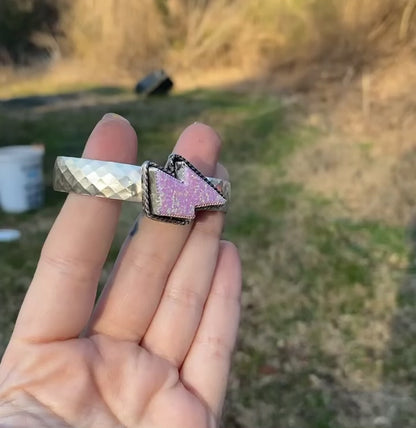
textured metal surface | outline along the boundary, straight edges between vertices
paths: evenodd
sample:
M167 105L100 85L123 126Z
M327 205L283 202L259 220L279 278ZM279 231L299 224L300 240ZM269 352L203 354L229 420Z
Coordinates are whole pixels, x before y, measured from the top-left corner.
M142 202L141 170L140 166L80 158L62 157L58 157L55 164L53 185L55 190L60 191L127 201Z
M138 202L142 202L143 198L142 179L142 168L139 166L113 162L61 156L56 159L54 171L53 186L55 190L60 191L127 201ZM231 193L231 186L229 182L221 179L207 177L206 180L210 182L224 197L228 202L221 207L205 207L207 209L226 211L228 206Z

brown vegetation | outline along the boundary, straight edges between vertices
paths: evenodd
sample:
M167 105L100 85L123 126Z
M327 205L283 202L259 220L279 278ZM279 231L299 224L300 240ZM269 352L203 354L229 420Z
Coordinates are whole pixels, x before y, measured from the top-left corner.
M218 66L236 66L245 69L261 66L271 68L297 61L308 61L321 58L347 58L353 63L365 61L387 46L378 42L390 32L396 40L408 38L414 5L410 0L350 0L346 1L326 0L303 0L299 1L253 0L242 1L230 0L147 0L136 2L125 0L73 0L63 16L63 26L71 57L82 58L86 65L134 70L152 67L158 64L176 69L196 69Z
M4 17L0 34L0 52L4 58L16 59L22 63L23 47L40 45L55 56L57 50L64 58L82 60L83 72L90 70L122 73L144 71L160 65L174 70L198 70L216 67L239 67L243 72L254 69L273 70L282 65L291 66L295 63L316 60L346 60L354 65L369 61L393 45L404 42L411 36L415 0L245 0L143 0L139 1L121 0L61 0L54 2L50 0L5 0L0 7L0 14Z

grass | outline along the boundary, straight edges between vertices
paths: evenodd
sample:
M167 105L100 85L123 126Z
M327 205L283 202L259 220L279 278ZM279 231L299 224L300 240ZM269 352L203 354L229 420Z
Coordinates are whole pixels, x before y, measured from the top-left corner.
M232 428L331 428L416 427L415 377L416 345L416 287L413 279L413 252L406 234L406 225L391 225L375 219L357 220L334 200L323 197L290 180L286 168L293 155L316 143L321 137L319 131L292 122L277 98L253 96L209 91L195 91L164 98L140 100L124 93L111 95L98 91L92 104L84 105L81 98L76 105L59 104L25 109L0 109L1 145L24 144L39 141L46 145L46 206L39 211L16 216L0 214L0 226L20 228L24 236L18 243L0 244L0 351L6 345L17 311L33 273L42 243L65 197L50 190L50 172L56 155L80 155L84 143L95 122L108 110L125 115L140 134L139 158L163 162L182 128L195 120L206 122L218 129L224 139L223 162L229 168L233 183L233 200L225 235L240 247L244 269L243 314L238 345L234 360L225 415L225 426ZM120 225L103 274L102 283L108 274L121 242L137 212L137 206L125 204Z

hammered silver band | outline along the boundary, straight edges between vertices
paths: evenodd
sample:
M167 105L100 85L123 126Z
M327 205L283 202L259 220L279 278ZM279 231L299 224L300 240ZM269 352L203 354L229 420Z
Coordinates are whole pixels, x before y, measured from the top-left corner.
M55 190L59 191L126 201L138 202L142 202L142 191L141 180L142 172L140 166L81 158L67 157L60 156L56 159L54 173L53 186Z
M53 185L54 189L58 191L75 193L83 195L94 196L125 201L138 202L145 202L146 198L144 194L147 188L143 182L144 172L147 162L141 166L113 162L61 156L56 159L54 171ZM228 203L230 198L231 188L230 182L225 180L209 177L200 176L220 193L227 202L220 206L207 206L202 208L209 210L227 211ZM189 166L193 168L186 160L177 155L173 155L177 158L175 161L175 165L185 162ZM155 164L150 164L150 167L157 171ZM147 176L151 176L152 170L150 172Z

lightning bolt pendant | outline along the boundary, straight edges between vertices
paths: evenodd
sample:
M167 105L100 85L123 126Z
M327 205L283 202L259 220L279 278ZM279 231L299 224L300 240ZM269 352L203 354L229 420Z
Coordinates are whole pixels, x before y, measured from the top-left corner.
M186 224L192 221L195 217L197 210L217 208L225 205L227 201L218 189L214 187L210 181L189 162L181 156L174 154L169 157L165 169L153 163L147 162L142 166L143 200L144 212L150 217L159 220L182 224Z

